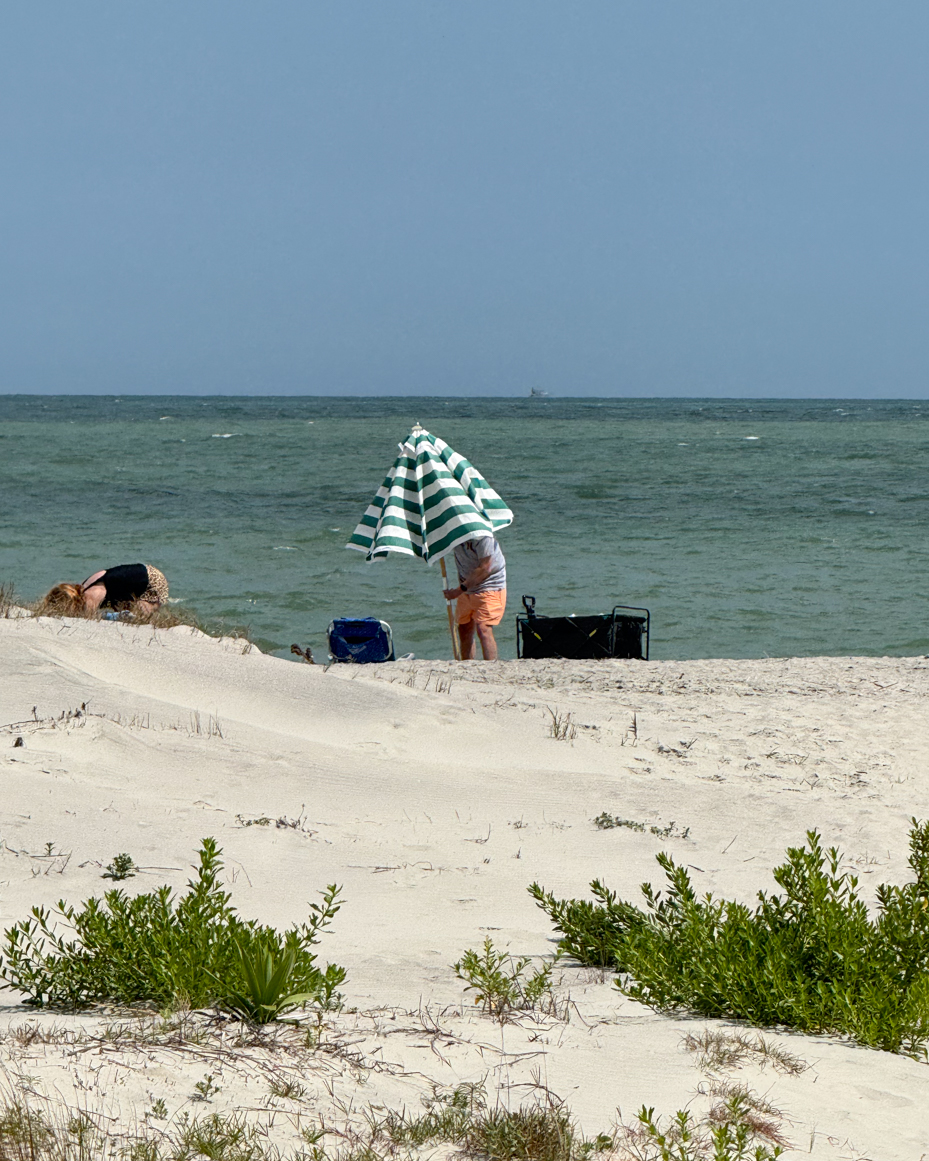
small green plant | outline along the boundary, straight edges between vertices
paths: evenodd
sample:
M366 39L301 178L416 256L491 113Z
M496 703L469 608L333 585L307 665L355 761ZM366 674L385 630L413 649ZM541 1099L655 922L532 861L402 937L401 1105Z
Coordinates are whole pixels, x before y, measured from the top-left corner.
M783 1152L780 1134L776 1126L760 1120L746 1102L738 1096L714 1108L705 1122L696 1124L688 1110L679 1110L670 1121L663 1124L655 1115L654 1109L643 1107L637 1115L637 1125L626 1129L624 1142L638 1161L775 1161ZM772 1133L777 1139L772 1142Z
M640 822L611 815L607 812L602 812L592 820L593 824L599 829L605 829L624 828L639 832L645 832L645 824Z
M41 1114L17 1096L11 1100L5 1100L0 1111L0 1149L4 1155L8 1153L11 1157L17 1158L17 1150L24 1159L33 1156L46 1157L55 1145L54 1134Z
M674 837L672 838L688 839L690 832L689 826L682 829L677 828L675 821L671 821L666 827L660 827L653 825L649 827L649 832L658 837L665 838Z
M215 839L203 839L197 876L188 883L188 892L177 900L169 886L131 898L119 887L106 892L102 901L91 897L80 910L61 901L54 913L42 907L32 908L32 916L5 930L0 976L37 1006L79 1007L94 1002L132 1004L143 1000L163 1007L230 1007L251 1019L247 1005L255 998L246 965L261 965L269 955L274 965L287 964L286 993L292 999L296 994L327 1009L337 1003L337 987L345 978L345 970L333 964L321 971L312 949L339 910L339 888L330 884L319 903L311 903L309 919L282 934L255 921L239 919L219 881L222 864ZM265 994L257 999L258 1013L269 1011L259 1005L274 1002ZM59 922L68 929L71 939L57 931Z
M484 1011L503 1024L514 1012L535 1008L543 997L551 994L552 963L526 973L531 961L529 957L516 959L508 953L498 951L488 936L481 953L469 948L453 966L457 976L466 983L466 990L475 991L475 1004L481 1005Z
M134 877L138 868L131 856L127 853L121 853L116 855L101 876L115 881L119 881Z
M588 1141L579 1133L564 1103L547 1091L533 1103L511 1110L499 1106L488 1107L483 1086L464 1084L452 1089L434 1088L431 1097L425 1099L426 1113L418 1116L406 1112L390 1112L382 1118L370 1120L370 1142L361 1144L359 1157L378 1158L375 1146L387 1141L390 1156L402 1147L409 1150L442 1142L457 1146L457 1156L485 1161L582 1161L611 1147L613 1139L603 1133Z
M155 1154L164 1157L166 1161L184 1161L188 1158L212 1158L218 1161L270 1161L274 1154L267 1141L257 1125L250 1123L241 1113L225 1116L215 1113L208 1116L191 1120L181 1125L175 1139L170 1142L170 1152Z
M570 1115L564 1106L552 1101L512 1110L499 1107L489 1110L471 1122L463 1142L463 1151L471 1157L492 1158L502 1161L571 1161L590 1152L579 1148L582 1142L577 1133Z
M646 829L646 824L612 815L606 812L602 812L591 821L598 829L605 830L619 828L624 828L644 833L647 829L649 833L662 838L677 838L686 839L690 833L690 827L679 829L674 821L663 827L649 825Z
M658 1010L689 1009L710 1017L736 1017L761 1026L785 1025L806 1031L846 1034L864 1045L923 1057L929 1040L929 823L912 821L909 863L915 879L903 886L879 885L875 918L859 894L857 877L839 869L843 858L837 849L823 850L817 832L807 832L807 846L788 849L786 862L773 871L782 895L759 893L756 907L709 896L697 897L687 871L663 852L656 857L668 880L665 894L643 885L644 909L622 902L595 880L591 888L600 903L557 899L534 883L529 890L563 933L562 948L586 963L612 966L621 974L616 985L626 994Z
M422 1099L427 1112L420 1115L411 1114L406 1109L399 1111L390 1110L384 1117L369 1120L373 1139L387 1139L393 1147L419 1148L437 1141L452 1143L461 1142L474 1117L480 1115L486 1107L484 1090L479 1084L465 1083L450 1089L434 1086L431 1095Z
M215 1084L216 1077L212 1074L206 1074L203 1079L194 1085L195 1094L191 1099L194 1101L209 1102L214 1095L221 1091L221 1088Z
M166 1103L163 1098L154 1098L146 1115L157 1120L166 1120L168 1115L168 1111Z

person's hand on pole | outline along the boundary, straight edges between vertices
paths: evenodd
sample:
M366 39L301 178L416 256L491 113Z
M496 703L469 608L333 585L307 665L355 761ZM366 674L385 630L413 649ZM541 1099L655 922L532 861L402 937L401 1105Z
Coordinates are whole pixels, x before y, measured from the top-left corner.
M489 557L479 563L457 588L442 590L447 601L455 600L464 593L469 591L473 592L487 579L492 570L492 561Z

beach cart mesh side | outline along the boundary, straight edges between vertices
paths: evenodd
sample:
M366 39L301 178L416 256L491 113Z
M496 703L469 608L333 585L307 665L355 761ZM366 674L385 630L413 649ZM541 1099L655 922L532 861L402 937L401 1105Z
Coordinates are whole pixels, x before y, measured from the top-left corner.
M610 613L552 618L535 613L535 597L523 596L525 612L517 615L517 654L520 659L648 659L650 623L650 610L617 604Z
M341 662L365 664L391 661L395 659L391 627L387 622L374 618L337 618L330 623L328 631L329 655L334 662Z

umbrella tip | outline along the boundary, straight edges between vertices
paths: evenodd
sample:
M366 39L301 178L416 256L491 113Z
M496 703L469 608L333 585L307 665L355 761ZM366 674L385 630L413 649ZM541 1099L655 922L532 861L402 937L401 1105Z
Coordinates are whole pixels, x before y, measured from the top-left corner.
M417 421L412 428L411 435L423 434L426 430Z

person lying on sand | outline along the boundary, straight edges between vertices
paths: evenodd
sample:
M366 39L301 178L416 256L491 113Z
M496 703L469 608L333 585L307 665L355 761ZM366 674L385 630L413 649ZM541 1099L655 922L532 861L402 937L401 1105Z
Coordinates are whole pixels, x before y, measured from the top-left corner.
M102 609L126 609L130 607L139 614L150 615L168 600L169 586L164 574L154 566L139 563L117 566L95 572L81 584L61 583L53 587L40 602L40 611L54 615L81 616Z

